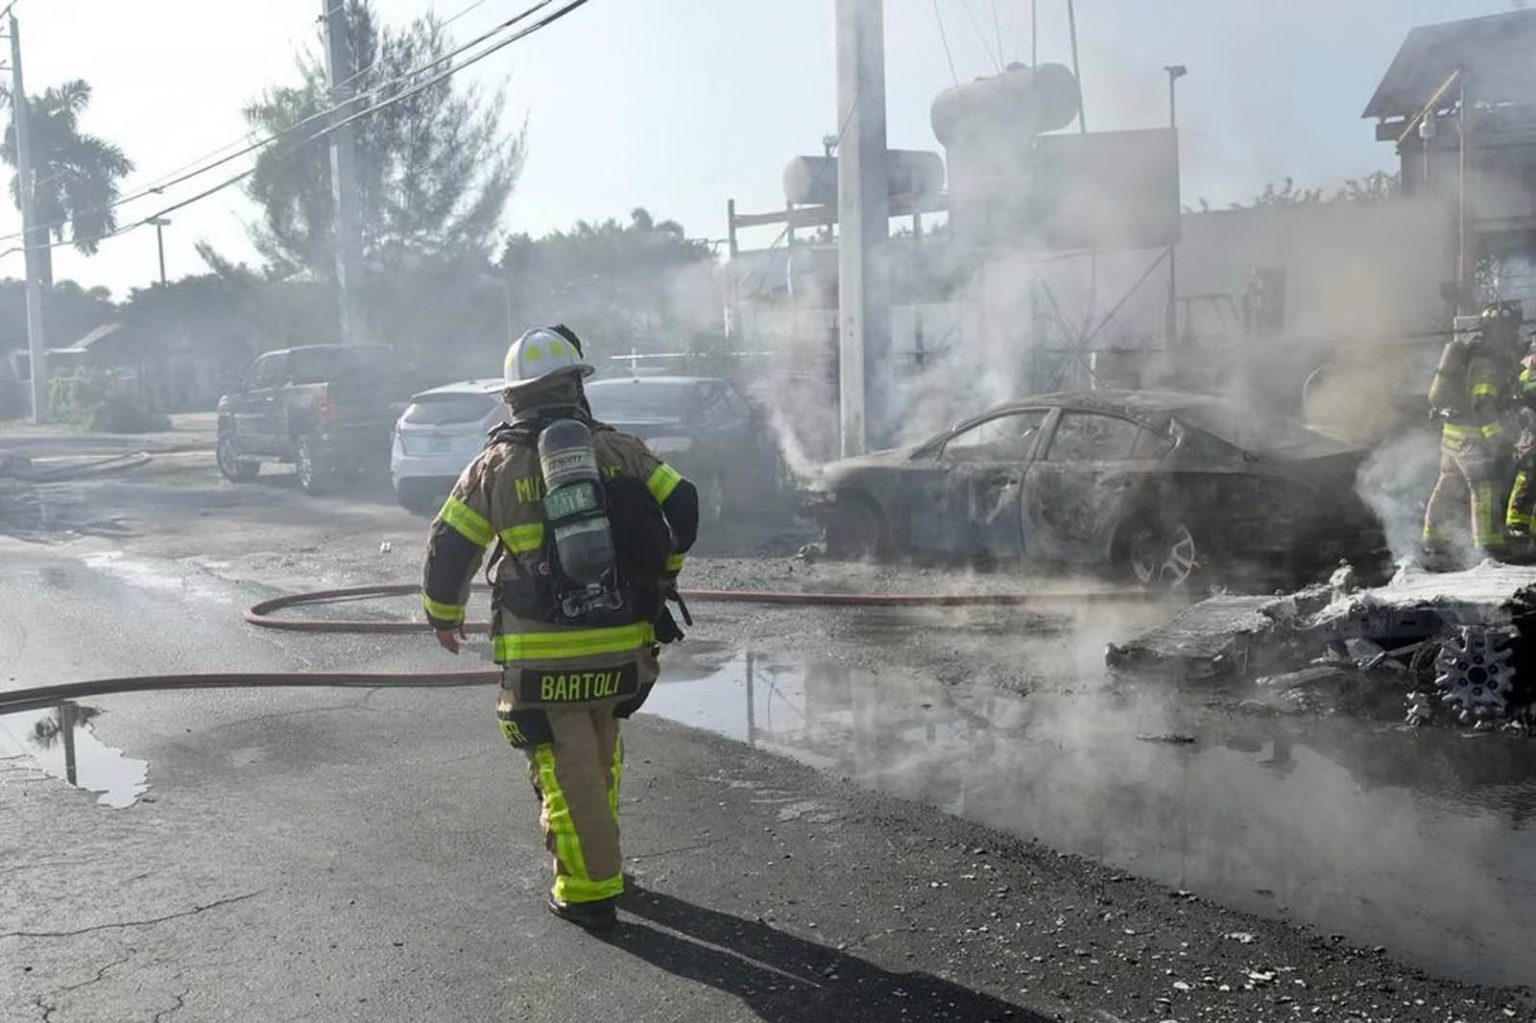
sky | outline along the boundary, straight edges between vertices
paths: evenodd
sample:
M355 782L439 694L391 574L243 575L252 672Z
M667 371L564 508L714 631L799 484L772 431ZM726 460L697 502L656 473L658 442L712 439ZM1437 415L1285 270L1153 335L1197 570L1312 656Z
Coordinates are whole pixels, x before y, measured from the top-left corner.
M836 132L834 0L591 0L585 8L463 72L482 85L507 91L507 129L529 125L529 160L506 215L505 229L538 234L586 219L624 217L636 205L681 222L694 237L724 237L726 200L735 197L742 211L782 209L781 170L792 155L820 152L820 138ZM1359 115L1409 28L1510 10L1510 0L1080 0L1076 4L1085 112L1093 131L1161 126L1167 119L1166 64L1187 65L1178 98L1185 202L1244 200L1288 175L1309 187L1394 167L1394 153ZM245 135L242 107L266 86L295 80L294 52L314 42L322 0L18 0L27 92L82 77L95 89L82 127L119 144L136 165L125 194ZM885 0L888 130L891 147L940 150L929 125L930 102L945 88L1030 58L1029 0ZM174 214L164 237L170 278L207 271L193 246L205 240L234 260L255 260L245 232L255 209L235 187ZM94 258L56 249L56 274L121 296L158 278L155 233L141 228L105 242ZM465 41L518 12L529 0L374 0L382 21L396 25L434 8ZM1071 62L1065 0L1038 0L1040 61ZM122 219L139 219L248 165L240 162L119 211ZM19 229L19 214L0 202L0 235ZM0 256L0 276L22 276L21 255ZM771 232L743 237L748 246L772 243Z

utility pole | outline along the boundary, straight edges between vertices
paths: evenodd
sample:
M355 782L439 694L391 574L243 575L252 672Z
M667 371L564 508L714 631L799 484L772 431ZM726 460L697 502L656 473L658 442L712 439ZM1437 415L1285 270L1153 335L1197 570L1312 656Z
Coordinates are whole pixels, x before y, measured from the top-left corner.
M34 204L35 184L32 171L30 143L29 107L24 87L18 22L13 13L9 15L11 58L13 117L16 137L17 167L22 216L26 275L25 300L27 317L32 423L46 423L50 417L45 323L41 274L38 265L38 246L49 244L47 231L37 225Z
M1170 351L1178 347L1177 269L1176 262L1177 239L1169 244L1167 252L1168 268L1168 286L1165 328L1165 348ZM1176 86L1179 79L1187 74L1187 68L1182 65L1164 66L1168 76L1169 96L1169 127L1174 133L1175 155L1177 159L1177 137ZM1176 168L1176 189L1178 184Z
M886 440L886 398L875 368L888 369L891 331L889 266L887 258L889 223L883 17L883 0L836 0L838 123L844 126L838 150L839 366L842 456L862 454L873 439L877 444Z
M161 217L154 217L147 222L155 227L156 231L160 284L164 287L167 283L167 278L165 262L165 253L163 241L163 228L173 223L168 219Z
M350 124L331 131L331 178L334 207L333 233L336 261L336 279L340 321L340 335L343 343L355 343L364 340L359 334L363 324L360 306L361 268L361 249L357 187L355 134ZM353 113L351 100L355 92L353 57L345 0L321 0L327 45L327 60L334 125Z

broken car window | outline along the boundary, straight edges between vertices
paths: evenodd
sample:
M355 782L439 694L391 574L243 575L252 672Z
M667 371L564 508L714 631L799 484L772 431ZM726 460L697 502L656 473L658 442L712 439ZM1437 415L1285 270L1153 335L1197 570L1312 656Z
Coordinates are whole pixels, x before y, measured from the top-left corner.
M943 456L946 460L971 462L1020 460L1027 456L1035 437L1047 414L1046 410L1034 410L995 417L968 429L952 438L944 447Z
M1069 412L1064 414L1056 430L1047 455L1048 461L1057 462L1121 460L1130 459L1141 427L1129 421L1115 417L1091 413Z

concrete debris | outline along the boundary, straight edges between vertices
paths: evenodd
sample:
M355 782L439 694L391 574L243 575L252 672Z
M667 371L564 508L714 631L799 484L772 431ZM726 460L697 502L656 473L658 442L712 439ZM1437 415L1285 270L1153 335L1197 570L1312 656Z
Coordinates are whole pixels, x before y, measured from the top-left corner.
M1162 674L1183 682L1255 689L1254 704L1276 713L1355 713L1396 718L1407 702L1406 723L1416 726L1440 722L1478 728L1536 729L1536 669L1527 683L1521 674L1527 655L1520 623L1530 620L1529 633L1536 638L1536 568L1485 563L1465 572L1431 575L1405 568L1387 586L1358 589L1346 565L1324 586L1313 586L1293 594L1268 597L1221 595L1187 608L1171 621L1106 652L1106 663L1117 672Z

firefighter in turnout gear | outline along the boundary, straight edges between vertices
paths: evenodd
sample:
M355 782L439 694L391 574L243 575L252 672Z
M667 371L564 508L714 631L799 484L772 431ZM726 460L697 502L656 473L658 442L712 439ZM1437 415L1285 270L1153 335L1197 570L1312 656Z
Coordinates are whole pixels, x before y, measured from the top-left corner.
M1513 398L1516 375L1514 341L1518 334L1518 312L1502 304L1485 309L1471 340L1453 339L1444 349L1428 396L1433 413L1443 419L1440 473L1427 505L1423 537L1425 567L1444 569L1454 561L1450 520L1457 507L1470 508L1472 543L1483 556L1497 558L1504 552L1504 528L1498 517L1507 472L1509 443L1503 420Z
M1520 434L1515 446L1515 472L1506 511L1506 528L1510 537L1529 545L1536 530L1536 341L1532 341L1527 356L1522 361L1515 396L1520 424Z
M567 327L531 329L513 342L505 358L505 397L513 421L492 431L484 451L466 468L431 529L423 586L425 613L442 646L457 654L471 586L489 550L494 598L491 641L503 674L496 713L507 741L526 754L542 809L540 823L555 871L548 907L557 915L591 930L606 930L615 922L614 903L623 890L619 834L619 798L624 756L620 722L638 708L658 676L658 644L682 637L665 603L698 529L698 496L694 486L653 455L642 442L592 419L581 382L594 368L582 361L580 342Z

